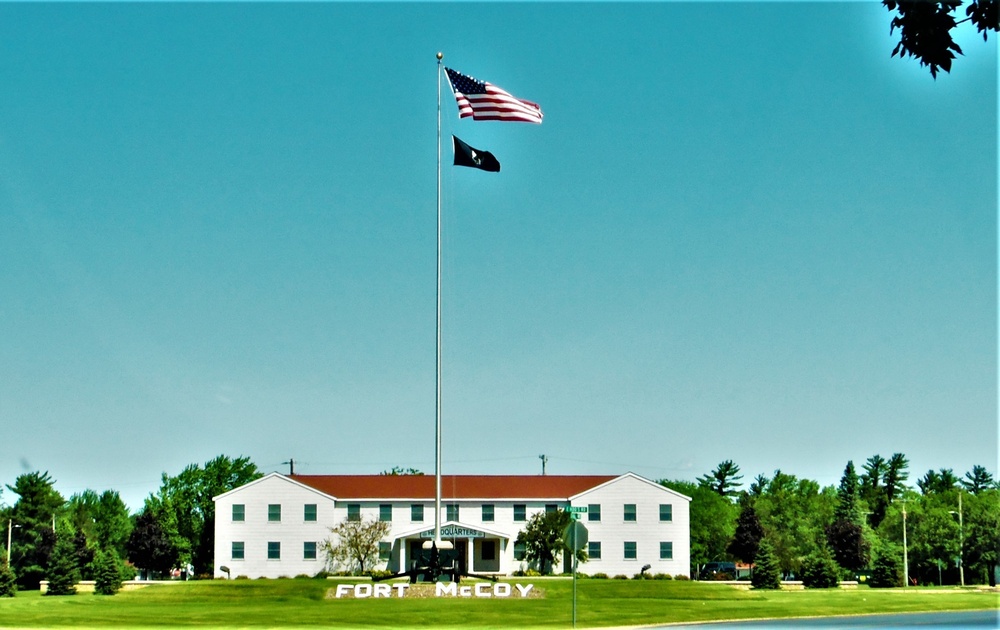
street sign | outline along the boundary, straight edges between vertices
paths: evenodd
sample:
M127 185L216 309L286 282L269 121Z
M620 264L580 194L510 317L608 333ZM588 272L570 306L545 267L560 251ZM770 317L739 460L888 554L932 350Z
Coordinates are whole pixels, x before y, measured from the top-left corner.
M589 533L585 525L579 521L573 520L566 528L563 533L563 539L567 544L568 547L574 551L578 551L583 549L587 546L589 539Z
M567 512L572 513L587 513L589 509L585 506L570 506L567 508Z

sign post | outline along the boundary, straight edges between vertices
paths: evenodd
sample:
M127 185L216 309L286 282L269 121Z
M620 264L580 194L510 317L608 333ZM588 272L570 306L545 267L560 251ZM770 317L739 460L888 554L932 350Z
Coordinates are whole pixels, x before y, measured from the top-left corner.
M563 540L569 542L568 546L571 551L572 555L571 565L572 569L573 591L572 604L572 619L573 627L576 628L577 596L577 566L578 562L577 553L587 545L589 540L589 533L586 527L578 519L581 513L586 513L587 507L576 507L570 506L567 511L571 513L573 519L563 533Z

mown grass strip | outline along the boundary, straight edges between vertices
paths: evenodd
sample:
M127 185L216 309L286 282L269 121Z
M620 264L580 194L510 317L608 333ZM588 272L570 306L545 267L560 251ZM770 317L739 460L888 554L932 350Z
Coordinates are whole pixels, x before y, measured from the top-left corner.
M66 597L44 597L36 593L20 593L13 599L0 599L0 626L20 628L151 628L164 626L230 628L293 628L314 626L352 628L549 628L570 626L572 585L570 580L537 580L534 587L546 591L543 599L327 599L327 594L338 582L322 580L202 581L170 586L154 586L109 597L82 594ZM1000 593L957 589L936 589L916 591L862 589L853 590L745 591L729 586L694 582L584 580L578 581L578 627L601 627L718 620L987 609L1000 609Z

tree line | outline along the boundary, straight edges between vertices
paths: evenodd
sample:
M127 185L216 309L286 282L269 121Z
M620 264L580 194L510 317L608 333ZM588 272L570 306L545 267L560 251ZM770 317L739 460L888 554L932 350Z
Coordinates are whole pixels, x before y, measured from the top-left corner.
M36 471L20 475L12 484L6 484L7 496L0 489L0 517L10 543L9 550L5 544L0 561L0 595L12 595L16 588L27 590L38 589L40 581L49 580L48 594L65 594L73 592L73 584L81 580L95 580L96 591L113 593L124 579L131 579L141 572L149 577L163 576L182 566L195 578L213 575L215 515L213 497L260 477L261 473L248 458L221 455L201 465L191 464L174 477L163 473L159 490L149 495L138 512L132 514L115 490L96 491L88 489L65 498L56 488L56 481L46 472Z
M691 497L691 573L696 577L701 566L710 561L728 561L773 566L778 577L826 580L865 579L875 586L901 586L907 578L911 584L957 584L966 580L994 585L1000 558L1000 485L985 467L977 465L960 477L951 469L929 470L910 487L908 458L899 452L886 459L879 455L870 456L858 471L852 461L847 462L838 487L822 487L816 482L777 470L771 476L759 475L744 488L739 466L729 459L695 481L660 480L661 484Z

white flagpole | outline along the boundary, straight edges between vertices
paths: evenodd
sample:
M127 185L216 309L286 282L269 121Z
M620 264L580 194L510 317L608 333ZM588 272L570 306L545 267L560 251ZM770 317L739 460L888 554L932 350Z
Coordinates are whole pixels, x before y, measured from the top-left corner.
M435 514L434 543L437 548L441 548L441 508L442 486L441 480L442 448L441 430L442 426L442 404L441 365L442 360L441 337L441 221L442 214L441 205L441 73L443 53L438 52L436 56L438 61L437 80L437 263L436 286L436 395L435 408L436 412L435 451Z

